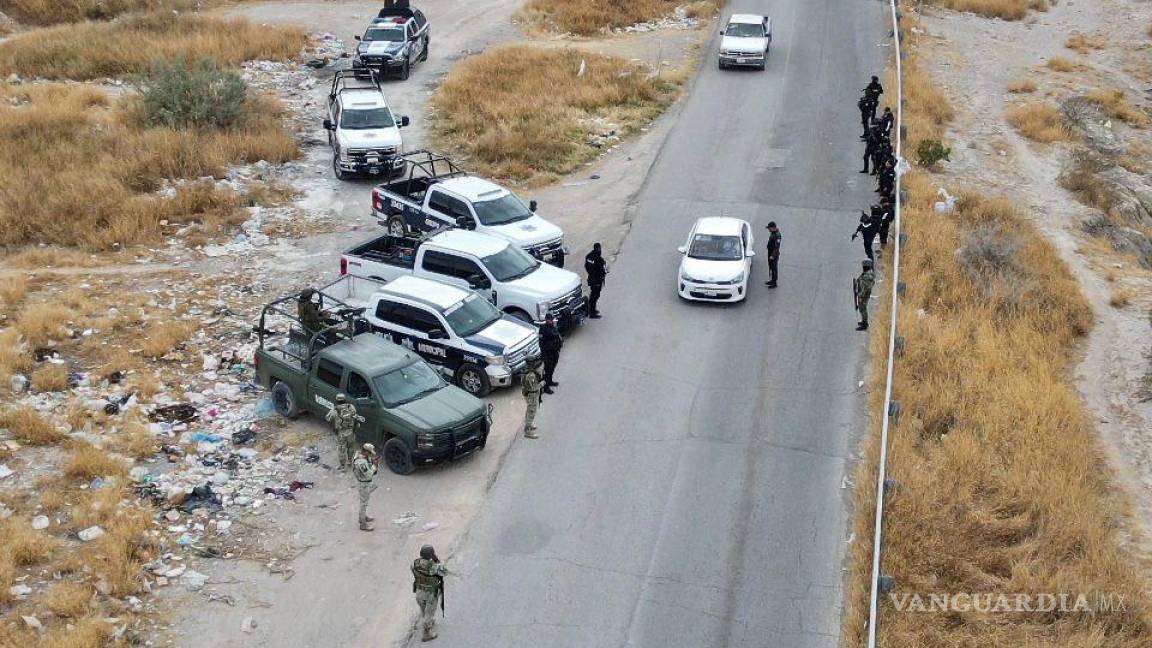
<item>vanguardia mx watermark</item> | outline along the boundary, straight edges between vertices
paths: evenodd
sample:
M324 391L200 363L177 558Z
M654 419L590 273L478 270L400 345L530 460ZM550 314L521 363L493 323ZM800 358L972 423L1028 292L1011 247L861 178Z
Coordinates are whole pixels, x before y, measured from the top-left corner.
M916 593L888 593L889 601L897 611L913 613L963 612L1000 613L1052 612L1097 614L1118 613L1127 611L1127 603L1124 595L1115 593Z

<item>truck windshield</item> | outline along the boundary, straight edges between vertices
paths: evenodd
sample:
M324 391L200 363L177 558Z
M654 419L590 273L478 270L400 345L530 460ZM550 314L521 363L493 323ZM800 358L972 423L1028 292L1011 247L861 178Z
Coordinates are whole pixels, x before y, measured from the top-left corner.
M509 245L500 252L482 259L485 266L498 281L504 282L511 281L526 276L535 270L541 264L522 249Z
M461 337L469 337L486 328L501 318L501 313L488 301L476 295L469 295L466 299L445 310L444 315L449 325L455 333Z
M385 108L376 108L374 109L347 109L343 111L340 122L340 128L353 130L389 128L395 125L393 117L389 109Z
M515 194L509 192L498 198L491 200L480 201L473 204L476 214L481 224L490 226L510 223L530 218L532 213Z
M378 393L385 407L396 407L415 400L440 389L446 385L436 372L423 361L417 361L406 366L378 376L373 379Z
M708 260L739 260L743 258L741 239L736 236L719 236L698 234L694 238L688 253L689 258Z
M405 33L403 27L381 27L377 28L369 28L361 39L366 42L379 41L404 42L405 38Z
M742 23L730 23L725 32L725 36L757 38L762 38L766 35L764 29L760 24Z

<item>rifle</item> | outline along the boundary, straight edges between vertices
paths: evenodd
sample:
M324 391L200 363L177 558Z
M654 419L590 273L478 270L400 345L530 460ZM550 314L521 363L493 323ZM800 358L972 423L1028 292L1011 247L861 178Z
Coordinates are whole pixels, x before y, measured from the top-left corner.
M860 294L859 277L853 277L852 282L853 299L854 307L858 310L860 307Z

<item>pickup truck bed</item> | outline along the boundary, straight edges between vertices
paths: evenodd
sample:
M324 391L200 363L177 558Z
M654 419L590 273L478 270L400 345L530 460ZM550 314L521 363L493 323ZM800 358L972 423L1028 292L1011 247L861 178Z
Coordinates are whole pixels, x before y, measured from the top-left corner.
M428 188L437 182L439 178L419 177L408 177L380 184L376 187L390 199L401 199L413 202L418 206L422 204Z
M346 252L345 255L357 257L373 262L384 263L398 267L408 269L414 268L415 258L418 240L411 238L386 235L367 242Z

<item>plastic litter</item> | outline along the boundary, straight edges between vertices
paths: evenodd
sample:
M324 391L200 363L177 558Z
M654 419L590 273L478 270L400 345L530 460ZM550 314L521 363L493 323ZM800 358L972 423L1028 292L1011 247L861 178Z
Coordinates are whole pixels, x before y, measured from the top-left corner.
M43 626L36 616L22 616L21 618L28 627L37 630L42 630Z
M257 626L257 622L251 617L247 617L243 619L241 626L241 630L246 633L252 633Z
M32 528L36 530L41 530L45 529L50 525L50 521L48 517L44 515L38 515L33 518L31 522Z
M0 479L3 479L12 475L16 472L11 469L5 464L0 464Z
M9 588L9 594L15 598L22 600L32 593L32 588L23 584L17 584Z
M17 394L25 392L29 388L30 382L28 378L21 374L16 374L11 377L10 386L12 392Z
M192 570L188 570L182 574L181 579L182 583L188 591L198 591L204 587L208 580L208 576L199 572Z
M154 422L181 422L185 423L193 421L198 418L198 414L197 409L194 405L185 403L186 404L177 404L158 407L148 414L149 419Z
M276 415L275 406L273 402L269 397L258 402L253 411L254 418L260 419L269 418Z
M305 481L293 481L289 486L289 491L292 492L303 489L309 489L313 488L315 482Z
M211 512L219 512L222 508L219 497L215 494L210 485L202 485L194 488L176 508L181 511L187 513L191 513L198 508L203 508Z
M99 526L94 526L81 530L78 534L80 540L87 542L97 539L105 535L105 531Z
M234 445L243 445L252 442L256 436L256 431L250 428L246 428L235 432L233 432L231 440Z

